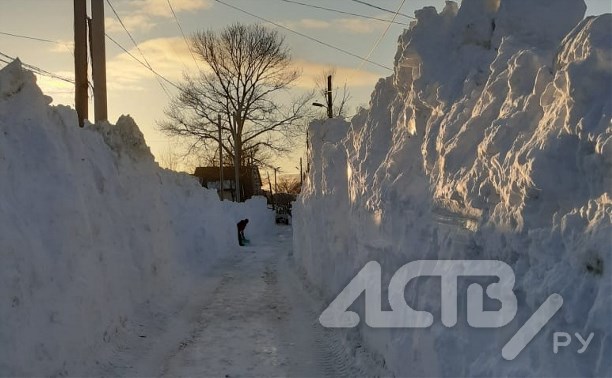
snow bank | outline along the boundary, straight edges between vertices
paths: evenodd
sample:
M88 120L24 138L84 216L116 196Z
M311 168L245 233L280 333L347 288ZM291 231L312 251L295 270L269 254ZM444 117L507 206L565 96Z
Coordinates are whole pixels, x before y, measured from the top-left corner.
M383 267L383 288L399 266L420 259L498 259L512 266L516 275L515 291L519 308L515 320L499 330L468 328L465 312L467 282L460 282L459 323L451 329L440 324L440 280L424 280L407 288L407 301L416 308L433 312L435 324L429 329L372 329L360 323L361 331L369 346L384 356L388 366L400 376L612 376L612 367L607 358L612 352L612 199L612 124L612 14L583 19L585 6L582 0L545 0L534 2L514 0L464 0L460 8L452 1L439 13L432 7L416 12L417 21L400 37L393 76L380 80L373 92L369 109L361 111L349 124L337 119L310 125L310 173L294 211L294 250L309 277L331 301L368 261L377 260ZM562 309L514 361L502 360L501 348L551 293L560 293L565 300ZM551 335L556 332L595 334L590 348L577 355L578 341L554 355Z
M267 200L263 195L250 198L243 203L237 203L228 201L224 201L224 206L229 218L236 224L241 220L247 218L249 222L245 231L245 236L250 240L252 245L257 243L269 235L273 233L276 226L275 224L274 213L271 209L268 209ZM234 225L235 234L237 232Z
M202 189L193 177L158 168L135 122L128 116L121 117L116 124L89 125L83 129L79 129L75 111L63 106L49 106L51 99L43 94L36 85L34 75L22 68L18 60L0 70L0 262L0 376L36 376L89 375L98 359L114 348L114 340L125 330L137 328L133 314L146 306L159 314L175 306L188 294L197 280L216 259L237 247L235 219L243 212L254 218L263 217L261 204L255 201L244 206L220 202L215 192Z

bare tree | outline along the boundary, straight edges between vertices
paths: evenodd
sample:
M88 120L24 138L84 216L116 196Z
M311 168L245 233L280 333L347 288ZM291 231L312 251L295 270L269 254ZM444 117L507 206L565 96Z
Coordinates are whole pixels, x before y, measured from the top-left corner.
M351 98L346 82L342 87L336 86L332 88L332 103L334 116L347 117L348 103ZM327 77L330 76L335 77L336 72L335 68L327 68L315 81L315 93L322 99L322 103L327 103Z
M177 152L173 146L169 145L160 153L159 158L159 165L163 167L171 170L178 171L180 167L182 159L181 158L180 153Z
M197 33L190 38L192 51L209 66L197 76L185 75L177 96L165 112L168 119L159 123L160 129L169 135L187 138L190 142L189 151L204 150L210 152L222 146L228 161L233 161L237 182L241 164L247 160L262 164L273 155L290 151L297 137L303 133L303 121L309 114L308 97L281 102L281 98L287 98L286 92L298 78L300 73L292 67L290 54L281 35L260 25L233 24L219 33L210 30ZM218 115L222 115L222 123L218 125ZM221 141L217 132L221 126Z
M299 194L301 190L301 184L299 179L289 177L285 177L280 179L277 185L278 187L278 192L280 193Z

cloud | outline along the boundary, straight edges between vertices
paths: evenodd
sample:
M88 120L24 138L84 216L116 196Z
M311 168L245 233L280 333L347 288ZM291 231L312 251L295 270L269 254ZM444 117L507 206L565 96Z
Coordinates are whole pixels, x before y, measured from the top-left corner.
M335 25L337 29L350 32L350 33L363 34L367 34L382 30L387 26L380 22L374 22L360 19L343 18L335 20Z
M158 0L138 0L131 2L133 8L140 10L145 13L153 16L162 17L173 17L166 1ZM176 14L177 13L188 11L193 11L210 8L211 6L211 2L207 0L172 0L171 4Z
M40 87L50 91L74 91L74 86L73 84L59 79L41 75L36 73L37 79L37 85ZM60 71L52 73L60 77L70 79L74 79L74 72L70 71Z
M137 31L144 32L148 32L155 26L160 18L165 19L174 17L167 1L161 0L130 0L118 3L115 7L125 26L131 32ZM211 4L210 0L171 0L170 2L175 13L190 12L210 8ZM111 10L105 19L107 33L123 32L123 28Z
M179 37L151 39L139 44L140 49L154 70L172 82L177 83L183 79L183 72L197 72L198 68L190 52L183 39ZM379 80L379 74L362 69L343 66L331 66L302 59L298 59L293 62L294 67L302 72L301 77L295 83L296 88L309 90L315 88L315 83L323 74L331 68L335 69L334 84L341 86L346 82L349 88L362 87L372 87ZM133 91L143 90L145 83L155 79L156 75L125 53L109 58L107 65L108 88ZM131 48L130 53L144 63L144 59L136 48ZM198 61L199 69L206 69L206 63Z
M152 29L156 25L153 21L149 16L142 14L134 14L130 15L121 16L123 23L128 31L132 32L137 31L146 32ZM118 20L114 17L105 17L105 24L106 32L110 33L123 32L123 28Z
M53 104L59 104L74 105L74 85L68 82L42 75L36 74L37 80L37 85L40 87L44 94L53 98ZM57 75L66 78L74 78L74 72L62 71L53 73Z
M140 49L153 69L167 79L175 83L182 79L184 71L193 72L197 70L196 64L184 40L180 37L173 38L160 38L148 40L138 45ZM143 89L144 82L156 78L155 74L124 52L109 60L107 64L107 74L109 86L115 89L139 91ZM133 48L128 52L145 64L145 62L137 48ZM198 62L199 67L203 69L206 64ZM166 86L171 85L159 78Z
M332 24L326 21L313 19L303 19L296 21L282 21L277 23L291 29L316 29L320 30L325 29L329 29Z
M181 36L173 38L159 38L148 40L138 45L155 71L169 80L177 84L183 80L183 72L195 73L198 69L190 52ZM334 86L342 86L346 83L349 90L370 90L380 78L379 74L367 70L367 68L359 69L347 66L332 66L303 59L296 59L293 63L294 67L302 72L301 76L295 83L295 91L310 91L316 87L316 82L331 68L335 69L334 79ZM137 92L151 89L154 84L154 90L161 90L156 81L156 75L136 61L124 52L112 57L108 56L107 71L107 85L110 91ZM140 52L135 48L131 48L129 52L144 63ZM160 79L171 92L175 94L175 89L171 85ZM204 69L208 68L205 63L198 61L199 68Z
M352 18L336 18L329 21L318 20L314 19L305 18L295 21L282 21L277 23L291 29L314 30L332 30L343 33L358 34L367 34L383 30L386 26L384 23Z
M334 86L341 86L347 83L348 88L355 87L373 87L380 77L379 74L361 69L359 70L355 68L342 66L332 66L300 59L294 61L295 68L301 70L302 74L295 84L298 88L307 89L314 89L317 81L319 81L323 75L331 69L335 70L334 79Z
M59 53L72 53L74 50L74 41L72 40L57 40L58 43L53 45L49 50L50 52Z

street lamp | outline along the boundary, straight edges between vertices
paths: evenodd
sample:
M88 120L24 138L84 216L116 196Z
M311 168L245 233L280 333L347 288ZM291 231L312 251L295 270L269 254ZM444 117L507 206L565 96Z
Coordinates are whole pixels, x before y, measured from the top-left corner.
M313 106L326 108L327 110L328 119L329 118L333 118L331 107L331 105L328 105L330 106L317 102L315 102L311 104L313 105Z
M328 108L327 109L327 114L329 119L333 118L333 108L332 87L332 76L328 74L327 81L327 90L325 93L327 101L327 105L317 102L312 103L313 106L322 107Z

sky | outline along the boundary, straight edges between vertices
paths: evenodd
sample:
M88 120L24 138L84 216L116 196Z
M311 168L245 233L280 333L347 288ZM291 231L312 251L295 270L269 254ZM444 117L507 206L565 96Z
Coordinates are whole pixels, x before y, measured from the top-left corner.
M279 30L291 51L295 63L303 72L293 91L297 93L314 89L316 80L327 68L335 68L334 86L347 84L351 97L348 114L352 116L357 106L367 105L377 79L391 75L392 71L379 66L392 67L398 37L411 19L405 16L425 6L433 6L441 11L445 0L335 0L111 0L105 2L105 22L107 34L141 61L143 55L155 71L170 81L179 83L185 72L195 72L196 65L179 28L188 36L199 30L220 30L232 23L260 23ZM0 0L0 52L11 57L19 57L23 62L60 76L73 79L74 58L72 54L73 24L73 0ZM177 142L158 131L157 122L164 119L164 110L176 90L145 68L107 38L106 42L108 107L109 122L114 123L122 113L131 115L141 128L147 142L158 161L164 162L164 156L177 149ZM67 82L39 75L38 82L45 93L54 99L53 103L74 106L74 86ZM279 158L275 163L286 174L297 173L303 149L299 147L294 153ZM588 15L612 12L609 0L586 0ZM381 66L368 63L311 39L317 40L361 57L368 57ZM137 44L137 49L111 9L112 5ZM324 7L358 15L382 19L383 21L323 10L315 7ZM43 39L51 42L19 38L6 33ZM400 9L394 23L388 23L395 15L378 8L395 11ZM89 118L93 120L93 103L91 97ZM299 35L274 25L274 23L304 35ZM169 2L176 15L174 19Z

